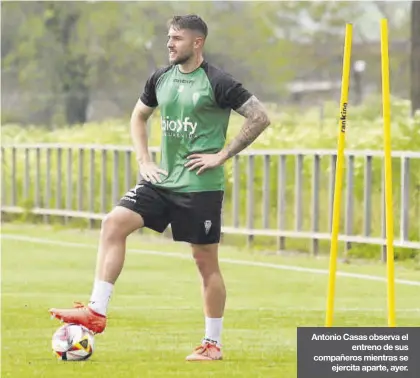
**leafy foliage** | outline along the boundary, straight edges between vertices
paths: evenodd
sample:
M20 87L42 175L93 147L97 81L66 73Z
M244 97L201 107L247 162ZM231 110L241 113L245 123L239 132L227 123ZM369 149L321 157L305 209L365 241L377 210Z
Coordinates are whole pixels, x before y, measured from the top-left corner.
M355 43L359 44L354 53L354 59L365 59L368 63L365 80L378 86L379 58L379 15L373 6L355 2L104 2L7 2L2 5L2 69L5 78L2 88L4 93L15 92L20 105L2 113L3 123L15 120L20 122L53 125L86 123L92 102L106 100L118 107L123 114L130 108L144 81L151 71L167 62L166 43L166 21L175 14L197 13L205 19L210 29L206 52L207 56L217 65L233 74L263 99L278 102L288 100L287 84L296 79L321 80L337 80L341 74L341 61L344 27L347 21L355 24ZM395 34L400 39L409 38L407 6L387 4L383 8L392 21L391 39ZM404 95L409 78L398 69L406 67L407 56L397 52L391 54L391 63L398 77L393 88ZM404 9L401 17L393 18L393 9ZM368 43L376 39L374 47Z

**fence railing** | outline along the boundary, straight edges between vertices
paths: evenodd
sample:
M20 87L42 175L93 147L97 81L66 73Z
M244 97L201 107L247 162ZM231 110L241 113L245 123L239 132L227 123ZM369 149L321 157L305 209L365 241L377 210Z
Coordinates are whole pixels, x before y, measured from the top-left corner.
M335 176L336 150L247 150L230 160L226 166L226 189L223 214L223 234L244 235L251 244L256 237L275 237L279 249L287 249L286 240L306 239L313 254L317 254L323 241L330 241ZM89 220L90 224L103 218L125 192L134 186L139 176L131 147L119 146L47 144L18 144L14 145L2 145L2 178L1 209L3 213L31 213L41 215L47 223L50 216L60 216L65 221L72 218L81 218ZM355 244L379 245L384 257L386 241L384 196L384 174L383 153L379 151L346 151L342 200L341 223L339 239L347 251ZM394 231L394 247L420 249L420 152L393 151ZM159 149L151 148L152 157L157 161Z

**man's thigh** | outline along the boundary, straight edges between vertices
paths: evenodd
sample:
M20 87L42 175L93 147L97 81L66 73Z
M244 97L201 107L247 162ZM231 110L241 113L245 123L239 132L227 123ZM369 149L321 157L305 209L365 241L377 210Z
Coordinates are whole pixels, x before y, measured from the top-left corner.
M177 193L171 195L171 222L173 238L176 241L182 241L199 245L219 243L221 231L221 217L224 193L221 191L209 191L207 192L197 192L185 194Z
M170 221L170 209L168 200L164 192L154 187L150 184L144 181L141 181L134 187L124 194L124 195L116 205L130 209L140 215L144 221L144 226L160 233L164 232Z

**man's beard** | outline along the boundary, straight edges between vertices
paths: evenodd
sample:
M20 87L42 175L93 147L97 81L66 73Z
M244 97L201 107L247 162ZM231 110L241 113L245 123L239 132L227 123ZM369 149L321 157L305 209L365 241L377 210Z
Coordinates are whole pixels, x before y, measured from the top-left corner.
M192 56L193 55L187 55L185 56L177 57L174 61L170 61L171 64L174 65L180 64L181 65L187 62Z

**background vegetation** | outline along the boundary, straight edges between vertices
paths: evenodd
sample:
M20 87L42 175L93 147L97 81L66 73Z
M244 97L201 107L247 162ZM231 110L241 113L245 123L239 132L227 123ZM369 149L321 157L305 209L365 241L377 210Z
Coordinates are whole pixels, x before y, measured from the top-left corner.
M307 106L320 106L325 102L339 97L345 24L350 21L354 27L352 57L353 65L360 59L366 63L365 70L358 74L353 66L350 95L352 103L361 103L366 95L380 92L380 18L387 17L389 25L391 81L393 94L405 99L410 99L410 88L415 89L416 76L411 76L420 69L411 58L410 45L420 54L420 46L414 37L420 34L413 26L420 25L418 6L408 1L388 2L369 1L363 2L259 2L221 2L217 1L197 2L85 2L7 2L2 5L2 123L14 123L48 125L51 129L61 126L124 117L131 109L147 77L158 67L167 63L166 38L166 21L175 14L199 13L209 25L209 35L206 46L206 59L231 73L266 102ZM419 96L415 90L413 98Z
M338 102L326 103L322 124L318 118L318 108L309 108L306 113L289 108L283 110L270 106L273 122L272 126L252 145L253 149L337 149L338 113ZM3 143L64 143L70 146L79 144L116 145L131 147L128 118L65 128L53 131L34 126L4 125L3 130ZM380 98L372 97L362 106L349 106L349 119L346 140L346 150L381 150L383 145L383 127ZM130 162L130 177L128 183L124 172L125 156L119 152L118 171L119 175L118 192L113 194L113 163L114 155L108 152L107 159L106 189L107 197L105 208L101 205L99 193L101 161L101 154L99 150L95 154L95 183L94 212L107 212L123 192L135 183L137 173L134 158ZM411 118L409 102L395 99L392 104L392 149L418 151L420 144L420 117ZM412 240L420 240L420 159L412 159L410 167L410 226L409 235ZM58 200L63 207L67 202L67 150L63 149L61 160L61 180L57 180L57 155L52 153L51 178L51 201L42 205L54 208ZM363 234L364 172L365 163L363 158L356 158L354 169L354 211L353 234ZM382 198L381 185L382 158L373 158L372 173L372 212L371 235L380 237L382 224L380 211ZM329 178L332 161L328 158L322 158L320 181L320 232L329 232ZM311 185L312 159L305 159L303 167L303 230L311 230ZM254 189L255 207L254 228L262 227L263 169L263 157L257 157L256 162ZM287 180L286 184L287 206L286 223L289 230L294 230L294 177L295 161L291 156L287 161ZM270 228L277 228L277 173L278 159L272 158L270 164ZM395 229L396 238L400 233L400 160L395 157L393 161ZM240 158L240 211L239 222L241 227L246 227L247 187L246 158ZM232 225L232 161L226 165L227 184L224 219L225 225ZM28 199L19 195L17 201L20 206L33 206L35 198L35 156L32 152L30 159L31 182ZM76 181L80 157L76 148L72 156L72 208L78 207L77 185ZM354 245L350 253L356 256L379 257L379 248L375 246ZM159 112L153 116L150 128L150 146L158 147L160 138ZM17 150L18 173L16 177L18 193L23 193L24 171L24 150ZM11 186L10 175L11 153L7 149L5 157L6 165L4 170L6 187L5 201L10 202ZM273 250L276 244L276 238L258 238L254 239L254 247ZM87 193L89 186L89 157L86 152L82 158L84 180L82 190ZM228 134L228 140L238 132L242 124L241 117L233 113ZM310 241L288 241L288 248L310 251ZM406 249L400 251L396 249L398 258L414 257L418 251ZM45 186L45 153L41 157L41 184ZM245 242L245 238L229 237L225 241L241 245ZM343 185L343 203L341 227L343 233L345 211L344 204L346 181ZM88 195L84 194L81 201L83 210L89 210ZM326 253L330 244L321 242L321 250Z

